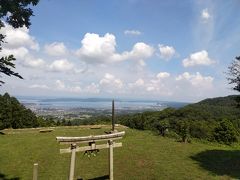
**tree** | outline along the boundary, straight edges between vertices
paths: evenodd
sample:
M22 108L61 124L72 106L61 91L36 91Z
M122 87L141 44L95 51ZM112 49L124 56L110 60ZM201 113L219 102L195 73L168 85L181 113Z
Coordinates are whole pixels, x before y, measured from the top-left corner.
M239 56L237 57L236 57L228 68L228 78L227 78L229 82L229 84L234 84L233 90L235 90L239 92L240 92L240 56ZM240 97L239 95L236 99L237 102L239 107L240 107Z
M39 124L39 121L40 122L38 118L30 109L26 109L16 98L12 97L7 93L6 93L2 96L1 94L0 96L0 131L1 129L10 128L20 128L33 127L37 127L42 124Z
M240 92L240 56L238 57L236 57L228 68L228 75L229 77L227 78L229 82L229 84L234 84L233 90L235 90L239 92Z
M30 5L34 6L38 4L39 0L0 0L0 29L4 27L6 22L14 28L19 28L25 26L26 26L28 29L31 24L30 21L30 17L33 16L33 12L31 8L29 8ZM1 74L6 74L4 75L19 77L17 78L23 79L22 76L12 70L13 68L14 70L15 66L14 61L16 60L13 55L9 55L5 57L0 57L0 76L1 78ZM5 35L1 34L0 35L0 53L2 49L2 43L8 43L4 41ZM0 80L0 86L5 82L1 80Z
M158 132L161 136L165 136L166 132L167 132L169 127L170 127L169 122L167 119L163 119L165 120L158 121L153 124L155 125L153 125Z
M181 139L181 141L185 143L188 142L189 136L189 126L190 126L188 121L180 120L177 125L178 125L178 134L180 135Z
M223 119L215 129L214 132L214 136L215 140L221 143L227 144L229 145L234 142L237 142L237 134L235 129L233 125L229 120L225 119L224 120Z

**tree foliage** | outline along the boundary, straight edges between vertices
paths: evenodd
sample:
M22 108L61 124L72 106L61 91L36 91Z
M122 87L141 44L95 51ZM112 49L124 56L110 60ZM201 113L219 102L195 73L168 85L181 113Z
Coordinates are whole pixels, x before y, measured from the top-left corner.
M18 28L24 26L28 28L31 24L30 19L31 16L33 16L33 12L31 8L30 7L31 5L34 6L38 4L39 0L0 0L0 29L4 27L6 22L14 28ZM0 57L0 74L4 74L10 76L14 76L22 79L22 76L12 70L15 68L14 61L16 60L13 55L10 55L5 57ZM2 43L8 43L4 41L5 35L1 34L0 35L0 52L2 49ZM0 82L0 87L3 82L4 83L1 79Z
M7 93L3 94L5 95L0 95L0 129L10 128L14 128L14 129L18 128L39 127L48 126L52 126L56 123L52 120L45 120L40 117L38 117L29 109L27 109L21 104L19 102L16 98L12 97Z
M230 84L234 84L234 85L233 89L239 92L240 92L240 56L238 57L235 58L235 59L228 68L228 75L229 75L228 79Z
M237 141L237 134L235 129L233 125L229 120L225 119L224 120L223 119L215 129L214 132L214 136L215 140L221 143L227 144L231 145L230 144Z
M164 110L157 112L146 112L138 114L130 115L124 115L118 117L118 122L129 127L142 130L146 129L155 131L159 134L163 136L167 135L176 134L181 138L181 141L186 142L190 138L194 138L205 139L205 140L222 142L228 144L234 142L236 134L231 133L231 126L227 126L227 131L220 131L219 124L223 119L228 119L236 131L240 131L240 109L236 107L236 103L235 99L240 96L230 96L218 98L207 99L195 104L191 104L179 109L168 108ZM226 134L226 140L223 139L224 133ZM168 133L165 132L168 128Z

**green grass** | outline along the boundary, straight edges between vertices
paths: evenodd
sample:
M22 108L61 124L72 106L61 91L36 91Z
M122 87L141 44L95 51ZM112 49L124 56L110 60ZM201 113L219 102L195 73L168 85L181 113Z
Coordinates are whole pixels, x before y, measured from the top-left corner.
M114 177L119 180L126 179L193 179L225 179L240 178L240 152L238 147L231 147L215 144L209 144L198 142L194 142L187 144L177 142L173 139L165 138L153 135L151 132L121 128L118 130L125 130L127 135L121 140L123 147L114 149ZM56 129L50 133L41 133L37 130L32 129L26 130L8 130L6 135L0 135L0 180L15 178L19 178L25 180L32 179L32 169L35 162L39 163L39 180L46 180L55 179L58 180L66 180L68 176L70 160L70 154L60 154L59 149L65 147L58 144L54 137L59 136L80 136L94 134L104 134L104 131L110 128L95 129L83 128L79 127L71 128L62 127ZM80 177L84 179L91 179L107 175L108 173L108 150L100 150L99 156L89 158L81 152L77 153L75 173L75 178Z

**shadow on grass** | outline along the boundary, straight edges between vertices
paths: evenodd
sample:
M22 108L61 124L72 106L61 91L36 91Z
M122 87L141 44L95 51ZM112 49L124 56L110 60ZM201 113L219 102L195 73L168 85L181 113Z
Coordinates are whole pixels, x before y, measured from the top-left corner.
M20 178L18 177L11 178L7 178L5 174L2 174L0 171L0 180L20 180Z
M230 177L239 179L240 177L240 151L234 150L235 151L228 150L230 151L224 150L208 150L197 154L196 155L191 157L194 160L198 162L200 166L216 175L222 176L225 175L230 176Z
M87 180L108 180L109 179L109 175L105 175L105 176L98 177L89 179Z

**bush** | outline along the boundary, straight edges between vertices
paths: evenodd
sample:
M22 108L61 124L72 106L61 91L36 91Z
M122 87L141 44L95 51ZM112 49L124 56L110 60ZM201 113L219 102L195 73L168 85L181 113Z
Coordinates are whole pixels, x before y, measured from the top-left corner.
M237 134L235 129L233 125L229 120L225 119L223 120L222 120L219 124L214 130L214 137L216 141L222 143L230 145L231 144L234 142L237 142Z

